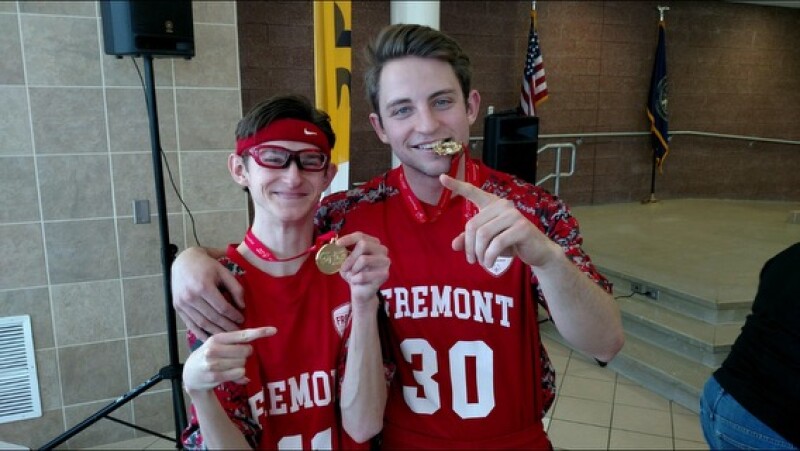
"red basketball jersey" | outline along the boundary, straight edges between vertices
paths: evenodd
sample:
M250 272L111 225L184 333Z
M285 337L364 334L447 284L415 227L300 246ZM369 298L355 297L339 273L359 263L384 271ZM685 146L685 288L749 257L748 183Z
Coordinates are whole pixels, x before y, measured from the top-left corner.
M382 289L388 316L393 357L398 364L387 407L383 441L385 448L528 448L549 446L540 420L554 397L554 372L540 341L537 320L537 302L544 304L536 279L529 267L516 258L500 259L491 270L467 263L464 253L452 251L451 242L464 228L468 211L463 197L451 199L437 219L418 223L398 189L399 167L351 192L331 196L323 201L318 224L340 230L342 234L358 230L376 236L388 247L392 265L389 279ZM594 279L609 289L607 281L597 272L581 249L576 223L563 203L538 188L479 164L477 186L511 200L539 228L562 246L569 257Z

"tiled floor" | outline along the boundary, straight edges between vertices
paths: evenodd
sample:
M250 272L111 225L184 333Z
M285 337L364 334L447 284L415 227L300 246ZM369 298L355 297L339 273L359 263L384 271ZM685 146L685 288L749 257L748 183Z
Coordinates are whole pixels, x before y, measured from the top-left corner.
M698 450L707 449L696 414L678 405L648 391L610 370L600 367L585 357L554 341L545 338L545 344L558 373L559 390L556 400L544 422L555 449L592 449L596 450L643 449L673 450L690 449ZM153 437L146 437L101 447L96 449L155 449L164 450L175 449L174 443Z
M100 446L88 449L105 450L176 450L175 443L156 437L142 437L136 439Z
M559 387L556 401L545 419L545 425L555 449L638 449L676 450L681 449L709 449L703 438L697 414L645 389L610 370L599 366L591 360L552 340L545 338L545 345L556 368Z

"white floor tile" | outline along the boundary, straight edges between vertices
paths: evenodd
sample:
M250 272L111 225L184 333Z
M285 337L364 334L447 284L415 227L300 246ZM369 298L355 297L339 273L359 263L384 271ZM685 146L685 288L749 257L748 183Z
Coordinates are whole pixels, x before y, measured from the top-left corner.
M672 438L672 424L670 412L623 405L615 405L613 415L612 424L612 428L629 431L649 434Z
M673 445L671 438L662 436L645 434L641 433L624 430L612 429L610 433L609 448L615 450L624 449L641 450L648 449L659 450L672 449Z
M598 379L612 382L616 380L616 373L610 369L599 366L596 362L591 361L587 358L574 352L569 361L566 372L570 375L594 379Z
M159 438L152 444L145 449L150 450L176 450L176 445L174 441L170 441L164 440Z
M141 450L146 449L155 442L158 438L150 436L146 437L142 437L106 445L90 448L87 449L104 449L113 450Z
M617 383L620 384L633 385L640 386L640 384L624 376L618 374L617 379Z
M542 341L547 352L550 357L559 356L568 357L572 354L572 350L568 347L560 343L545 336L543 336Z
M682 440L676 438L674 441L674 446L675 450L709 450L709 446L704 442L698 442Z
M614 402L614 394L615 384L611 381L596 379L584 378L568 374L561 379L559 394L576 398L586 399L610 403Z
M640 386L621 383L618 382L616 386L615 398L614 399L615 404L633 406L657 410L670 411L670 401L665 398L646 389Z
M612 404L607 402L602 402L576 398L560 395L552 416L553 420L562 420L579 423L601 426L608 428L611 423L611 418Z
M551 355L550 358L552 364L556 372L556 379L557 385L560 385L561 380L566 373L569 360L569 357L562 356L558 355Z
M700 423L699 416L695 414L687 415L673 413L672 417L673 421L674 436L677 439L699 442L704 442L705 440Z
M552 420L548 434L554 448L559 449L608 449L609 428L558 420Z
M673 414L692 415L697 415L697 413L675 402L671 402L671 406ZM698 406L699 404L699 399L698 401Z

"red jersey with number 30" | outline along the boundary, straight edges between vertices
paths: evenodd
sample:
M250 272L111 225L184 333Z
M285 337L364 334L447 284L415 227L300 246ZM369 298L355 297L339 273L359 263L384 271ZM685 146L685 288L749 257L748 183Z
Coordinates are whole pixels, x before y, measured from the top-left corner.
M516 258L499 259L491 270L467 262L464 253L452 251L451 241L464 230L468 209L462 196L450 200L436 220L418 222L399 188L400 167L354 190L325 198L317 220L320 227L337 229L343 234L359 230L377 237L389 250L392 266L389 279L382 289L389 322L392 355L398 365L387 405L383 442L384 448L550 448L540 420L555 396L554 371L540 341L537 319L537 304L545 304L532 269ZM608 282L598 273L580 247L577 223L561 201L532 185L474 162L479 170L475 184L496 195L513 201L519 210L552 239L562 245L568 257L590 277L610 289Z

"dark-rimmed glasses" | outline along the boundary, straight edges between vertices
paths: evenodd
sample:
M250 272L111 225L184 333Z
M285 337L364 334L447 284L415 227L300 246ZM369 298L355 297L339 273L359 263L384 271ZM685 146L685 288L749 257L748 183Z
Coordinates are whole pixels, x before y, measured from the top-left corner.
M305 171L316 172L324 170L327 167L329 159L327 154L318 149L303 149L295 151L280 146L272 145L262 145L249 148L245 152L254 158L255 162L262 167L273 169L284 169L288 167L293 160L297 163L299 169Z

